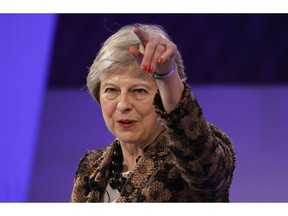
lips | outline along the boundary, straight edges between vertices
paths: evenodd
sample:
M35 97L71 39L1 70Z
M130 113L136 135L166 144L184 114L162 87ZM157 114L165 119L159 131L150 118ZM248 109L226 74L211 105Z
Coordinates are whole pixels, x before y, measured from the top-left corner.
M118 120L117 122L121 127L125 128L129 128L135 125L136 123L136 121L128 119L120 119L122 120Z

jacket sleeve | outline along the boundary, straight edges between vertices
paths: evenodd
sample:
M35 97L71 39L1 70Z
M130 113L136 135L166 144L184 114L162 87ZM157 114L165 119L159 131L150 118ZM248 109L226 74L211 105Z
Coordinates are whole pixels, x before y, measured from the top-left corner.
M84 193L86 192L85 189L84 182L85 175L87 171L89 168L89 164L87 161L89 157L89 153L86 153L80 161L77 171L76 171L74 180L72 193L71 195L70 202L86 202L87 200L87 194Z
M185 87L180 101L175 109L169 113L164 111L161 99L159 94L155 95L154 105L157 113L168 133L170 140L168 146L171 151L175 156L176 160L176 165L185 181L195 190L210 194L216 193L229 190L232 179L235 166L235 156L231 141L225 133L218 128L207 122L203 115L202 111L196 99L192 94L189 86L184 82Z

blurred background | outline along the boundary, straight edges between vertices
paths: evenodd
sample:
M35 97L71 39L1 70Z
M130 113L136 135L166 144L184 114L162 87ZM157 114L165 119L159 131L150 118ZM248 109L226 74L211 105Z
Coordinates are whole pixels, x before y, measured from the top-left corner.
M111 143L114 138L106 129L99 106L89 95L85 86L88 70L103 42L123 25L137 23L149 23L163 26L176 44L183 57L189 83L203 110L206 119L224 130L233 141L237 159L237 164L230 192L230 202L288 202L288 190L286 186L288 179L287 135L288 129L288 14L0 14L0 193L0 202L68 202L71 194L74 175L81 157L89 150L103 147Z

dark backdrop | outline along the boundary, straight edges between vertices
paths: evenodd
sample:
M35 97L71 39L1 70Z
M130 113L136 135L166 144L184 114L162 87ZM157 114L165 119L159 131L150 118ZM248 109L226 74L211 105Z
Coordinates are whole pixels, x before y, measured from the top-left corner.
M58 22L50 71L49 87L68 86L84 86L88 69L105 39L124 25L135 23L149 23L162 25L177 45L183 57L189 82L198 83L236 83L280 83L288 81L288 66L287 62L288 54L288 14L282 14L61 14L58 18Z

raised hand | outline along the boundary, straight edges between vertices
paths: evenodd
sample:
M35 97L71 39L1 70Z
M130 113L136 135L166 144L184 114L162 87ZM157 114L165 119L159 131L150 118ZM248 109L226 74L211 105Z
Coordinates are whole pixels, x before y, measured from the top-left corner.
M169 72L172 68L175 61L175 57L177 52L177 46L172 42L168 39L159 34L150 34L140 27L136 25L133 30L139 39L141 43L139 49L135 47L130 47L129 50L130 53L141 67L142 70L147 72L151 74L156 71L159 74L165 74Z

